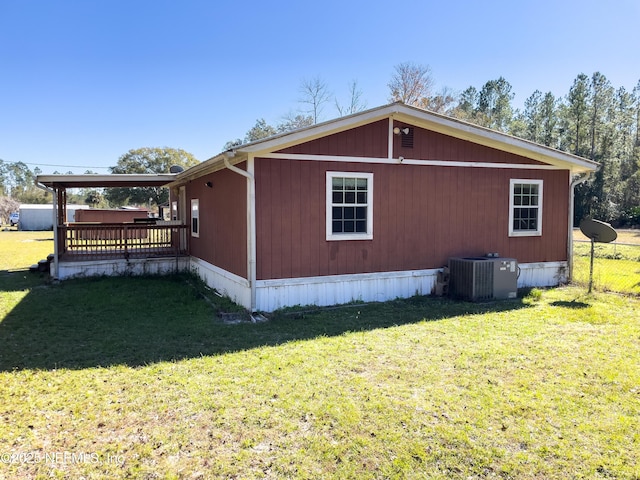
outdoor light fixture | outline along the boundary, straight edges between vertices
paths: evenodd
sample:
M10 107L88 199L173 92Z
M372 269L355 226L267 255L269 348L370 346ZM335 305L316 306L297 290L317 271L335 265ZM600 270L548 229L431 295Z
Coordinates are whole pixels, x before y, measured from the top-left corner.
M211 181L207 181L205 184L206 187L211 188L213 187L213 185Z
M398 127L394 127L393 132L394 134L399 135L402 133L406 135L408 135L410 131L409 127L402 128L402 129Z

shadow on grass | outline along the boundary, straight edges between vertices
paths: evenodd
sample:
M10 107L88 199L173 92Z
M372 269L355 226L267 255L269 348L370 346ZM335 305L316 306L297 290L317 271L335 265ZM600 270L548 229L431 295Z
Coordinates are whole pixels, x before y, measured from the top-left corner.
M574 300L570 301L555 301L550 303L550 305L555 306L566 308L577 309L581 309L590 307L591 306L587 303L583 302Z
M14 269L10 270L0 270L0 292L22 291L23 290L45 285L48 281L49 277L48 273L38 272L31 272L27 269Z
M351 331L365 331L418 322L424 320L435 321L463 314L478 314L519 309L527 306L521 300L476 304L431 297L421 297L374 304L351 305L347 308L320 309L310 312L291 310L275 314L267 323L226 325L217 317L215 298L205 301L192 277L177 275L169 277L129 277L70 280L52 286L42 282L27 292L0 322L0 371L28 369L80 369L100 366L123 365L134 367L152 363L228 353L263 346L274 346L291 341L311 339L321 336L335 336Z

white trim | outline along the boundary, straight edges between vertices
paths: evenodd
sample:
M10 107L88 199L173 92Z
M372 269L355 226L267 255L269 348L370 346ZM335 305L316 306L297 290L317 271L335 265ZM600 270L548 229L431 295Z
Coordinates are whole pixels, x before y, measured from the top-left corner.
M435 291L437 275L442 269L425 269L419 270L384 272L263 280L259 280L256 285L258 310L268 312L289 306L302 305L326 306L349 303L354 301L371 302L386 301L398 298L408 298L414 295L429 295ZM556 286L567 281L567 261L562 261L519 264L520 274L518 281L518 288Z
M400 297L406 298L415 295L430 295L435 287L437 275L440 269L353 274L267 280L259 280L256 285L258 310L267 312L288 306L301 305L311 305L324 306L348 303L354 301L361 301L365 302L390 300Z
M546 287L557 286L566 283L568 279L568 261L556 261L554 262L543 262L523 263L518 265L520 269L520 274L518 280L518 288L531 287Z
M393 158L393 128L394 120L393 116L389 116L388 135L388 149L387 160L392 160Z
M401 163L411 165L420 165L431 166L452 167L480 168L501 169L511 169L534 170L566 170L564 168L552 165L528 164L515 164L492 162L476 162L472 161L468 162L456 161L428 160L420 160L404 159Z
M152 186L162 186L175 180L177 174L152 173L154 174L56 174L38 175L35 182L48 186L62 185L66 188L79 188L93 186L99 187L120 186L130 186L134 187L147 185Z
M541 170L567 170L564 168L552 165L530 164L517 164L486 162L434 160L429 160L411 159L403 158L401 163L399 159L375 157L358 157L342 156L295 154L269 153L269 154L260 155L260 158L311 161L336 162L352 163L395 164L400 164L429 166L450 167L485 168L512 169Z
M247 201L248 215L247 235L248 249L248 270L251 289L251 312L256 311L255 285L257 276L257 254L256 221L256 190L254 157L250 154L247 160L247 172L250 177L247 177L248 189L248 197Z
M187 270L189 263L189 257L144 258L138 259L120 259L80 261L60 261L58 265L58 279L63 280L73 278L83 278L97 276L151 275L156 275L169 274Z
M246 279L203 260L196 257L191 257L190 266L191 271L195 273L208 285L248 310L252 310L251 291L250 282Z
M543 180L539 179L510 179L509 192L509 220L508 233L509 237L521 237L540 236L542 235L543 213ZM521 207L514 205L514 185L518 183L532 185L538 185L539 189L538 198L538 205L530 207L537 207L538 212L537 225L537 230L513 230L514 208Z
M247 196L247 253L247 275L251 289L251 311L255 312L255 294L256 264L256 220L255 209L256 203L254 167L254 158L252 154L247 157L247 171L243 170L231 164L229 160L229 156L224 155L224 164L227 169L246 178L247 182L247 188L246 192Z
M346 172L326 171L326 204L325 208L326 214L326 241L332 241L355 240L369 240L373 239L373 205L374 201L373 180L373 173L367 172ZM337 177L354 178L367 180L367 231L364 233L333 233L333 201L332 180Z

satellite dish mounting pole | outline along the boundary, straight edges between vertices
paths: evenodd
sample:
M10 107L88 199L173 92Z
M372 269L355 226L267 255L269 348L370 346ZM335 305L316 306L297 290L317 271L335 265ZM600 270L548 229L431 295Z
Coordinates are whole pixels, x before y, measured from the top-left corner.
M588 293L590 294L592 291L593 278L594 256L594 248L595 242L594 238L591 238L591 244L590 267L589 284Z
M604 243L609 243L614 241L617 237L617 232L607 223L593 219L583 219L580 223L580 229L584 235L590 239L591 241L590 269L588 293L592 293L593 275L595 242Z

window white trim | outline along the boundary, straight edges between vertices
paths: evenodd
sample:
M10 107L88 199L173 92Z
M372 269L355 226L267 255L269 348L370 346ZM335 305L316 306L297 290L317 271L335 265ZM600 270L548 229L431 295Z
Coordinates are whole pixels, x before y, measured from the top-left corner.
M353 240L369 240L373 239L373 173L355 172L344 172L326 171L326 241ZM333 202L333 180L336 178L345 178L366 179L367 183L366 196L366 203L361 203L347 204L356 207L366 207L366 231L358 233L334 233L333 228L333 207L346 204Z
M509 200L509 237L536 236L542 236L543 205L543 180L535 179L510 179ZM515 211L516 207L521 209L521 205L516 205L515 196L516 198L515 189L517 184L528 185L536 185L538 188L537 201L537 205L531 205L527 204L522 206L531 209L537 209L536 228L534 229L518 229L514 228Z
M200 227L199 216L199 199L191 199L191 233L192 237L199 237Z

